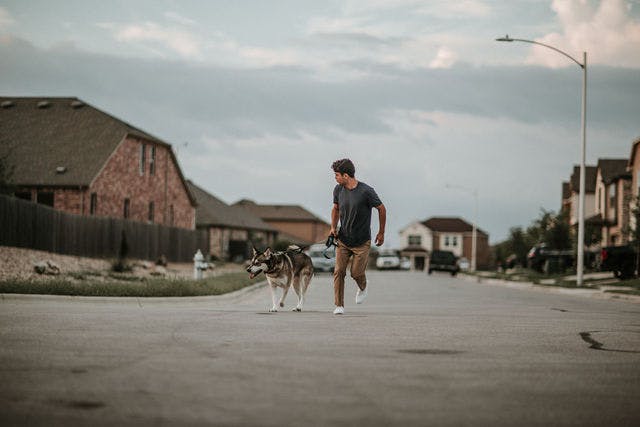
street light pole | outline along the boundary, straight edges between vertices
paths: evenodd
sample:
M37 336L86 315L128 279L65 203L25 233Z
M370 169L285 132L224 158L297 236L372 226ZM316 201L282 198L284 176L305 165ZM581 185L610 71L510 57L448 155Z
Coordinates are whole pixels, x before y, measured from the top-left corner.
M577 265L577 286L583 286L584 262L584 245L585 223L585 168L586 146L586 108L587 86L587 52L583 52L583 61L582 63L563 51L552 46L539 42L523 39L514 39L506 35L505 37L497 38L496 41L505 42L511 42L515 41L539 45L555 51L570 59L583 69L582 101L581 122L581 133L582 139L581 146L580 169L580 181L578 215L578 230Z

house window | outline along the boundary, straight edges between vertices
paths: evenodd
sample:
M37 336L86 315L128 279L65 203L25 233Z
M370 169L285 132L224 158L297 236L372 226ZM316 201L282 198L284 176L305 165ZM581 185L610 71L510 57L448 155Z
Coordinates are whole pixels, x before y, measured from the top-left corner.
M146 145L141 143L140 148L140 160L139 164L140 176L144 175L145 170L146 152Z
M38 191L37 194L37 203L52 207L54 206L54 193L52 192L44 192Z
M97 211L97 193L91 193L90 200L90 215L95 215Z
M150 165L149 169L150 175L154 175L155 173L155 165L156 149L155 145L152 145L150 148Z
M445 245L447 248L450 244L450 240L449 236L445 236Z
M421 236L419 235L412 235L408 236L408 242L409 246L420 246L421 244Z
M148 221L152 223L154 222L154 202L150 202L149 204L148 213Z
M173 226L174 226L174 206L172 205L170 205L169 214L170 225Z
M453 236L452 239L452 246L455 246L453 247L457 246L457 236Z
M130 217L130 199L126 198L124 200L124 205L123 216L126 220L127 219Z

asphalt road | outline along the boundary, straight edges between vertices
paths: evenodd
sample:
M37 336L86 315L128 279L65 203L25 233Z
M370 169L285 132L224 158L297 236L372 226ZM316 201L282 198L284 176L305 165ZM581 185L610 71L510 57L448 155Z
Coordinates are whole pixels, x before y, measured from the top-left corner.
M305 312L288 312L295 304L295 293L289 294L285 311L269 314L270 298L265 287L238 296L177 299L117 299L1 296L0 305L0 425L261 425L376 426L380 425L489 426L640 426L640 304L493 286L437 275L403 272L372 272L369 298L362 306L354 304L355 284L348 282L345 316L332 316L332 282L328 275L318 275L312 283Z

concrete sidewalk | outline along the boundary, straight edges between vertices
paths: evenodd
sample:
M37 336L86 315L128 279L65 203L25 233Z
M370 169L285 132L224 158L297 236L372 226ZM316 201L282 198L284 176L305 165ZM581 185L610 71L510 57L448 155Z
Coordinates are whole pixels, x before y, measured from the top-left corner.
M640 303L640 296L607 292L605 291L618 289L627 291L630 287L625 287L609 285L601 286L597 289L591 288L569 288L553 285L535 284L531 282L526 282L512 281L504 279L491 278L468 274L460 273L459 277L464 280L471 282L508 287L513 289L530 290L562 295L573 295L582 297L595 298L610 300L620 300L635 303Z

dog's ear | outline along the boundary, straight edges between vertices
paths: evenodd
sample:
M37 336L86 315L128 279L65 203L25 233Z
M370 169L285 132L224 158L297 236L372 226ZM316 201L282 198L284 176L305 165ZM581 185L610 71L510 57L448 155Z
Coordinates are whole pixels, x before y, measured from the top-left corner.
M272 251L270 247L266 247L268 248L262 253L268 258L272 255Z

